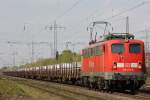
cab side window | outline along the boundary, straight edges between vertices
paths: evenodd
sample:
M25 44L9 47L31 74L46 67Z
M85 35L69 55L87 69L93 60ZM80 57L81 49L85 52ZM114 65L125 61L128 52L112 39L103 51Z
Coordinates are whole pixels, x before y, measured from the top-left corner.
M97 47L83 49L83 53L82 56L85 57L90 57L103 54L103 49L99 46L95 46Z
M95 49L95 55L100 55L101 53L100 47L98 46L96 46Z
M83 49L82 55L83 57L87 57L87 50L85 49Z

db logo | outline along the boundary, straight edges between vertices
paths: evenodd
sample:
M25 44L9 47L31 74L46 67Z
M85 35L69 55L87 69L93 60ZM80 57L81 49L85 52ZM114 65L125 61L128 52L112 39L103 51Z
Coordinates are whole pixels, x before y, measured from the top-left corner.
M89 67L93 68L94 66L94 62L90 61L89 62Z

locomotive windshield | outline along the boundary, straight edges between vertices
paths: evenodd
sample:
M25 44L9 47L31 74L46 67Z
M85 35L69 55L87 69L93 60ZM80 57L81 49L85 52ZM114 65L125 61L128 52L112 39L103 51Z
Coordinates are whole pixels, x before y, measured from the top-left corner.
M140 44L130 44L129 49L130 53L140 53L141 50L140 46L141 48Z
M112 52L115 53L123 53L124 51L124 45L122 44L112 44Z

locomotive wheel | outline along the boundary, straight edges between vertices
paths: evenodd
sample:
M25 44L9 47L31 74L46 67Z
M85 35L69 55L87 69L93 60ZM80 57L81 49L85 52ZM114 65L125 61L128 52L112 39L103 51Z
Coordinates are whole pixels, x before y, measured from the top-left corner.
M103 79L100 79L99 82L99 89L104 92L105 90L104 91L105 84Z
M99 81L97 84L98 90L102 91L103 89L103 87L101 83Z
M82 83L83 87L88 87L88 77L83 77L82 79Z
M131 89L130 92L133 96L134 95L137 93L136 89Z
M93 89L93 83L91 82L89 82L89 87L88 85L89 89Z
M104 89L105 89L107 93L111 90L110 89L109 81L104 81L105 86Z

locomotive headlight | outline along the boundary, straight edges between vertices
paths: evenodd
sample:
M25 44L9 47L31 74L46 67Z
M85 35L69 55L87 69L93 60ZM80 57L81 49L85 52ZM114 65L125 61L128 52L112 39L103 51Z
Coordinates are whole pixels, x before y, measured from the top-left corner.
M140 65L137 67L140 69L143 67Z
M118 66L113 66L114 69L118 68L116 67Z
M141 70L142 66L142 62L139 62L138 64L138 68L140 68Z
M131 68L137 68L138 67L138 63L131 63Z
M117 63L115 62L113 62L113 68L116 69L117 67Z

